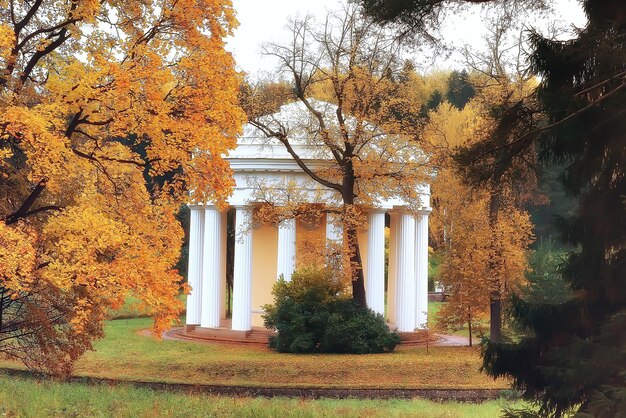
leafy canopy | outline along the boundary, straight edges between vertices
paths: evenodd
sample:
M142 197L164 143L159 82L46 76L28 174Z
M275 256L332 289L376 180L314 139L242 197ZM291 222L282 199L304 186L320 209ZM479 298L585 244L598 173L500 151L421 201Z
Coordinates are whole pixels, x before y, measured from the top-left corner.
M280 73L286 74L295 102L282 107L280 113L269 115L264 114L277 106L265 89L247 90L244 102L252 124L271 143L282 145L318 188L325 189L333 203L330 209L338 214L345 233L346 270L353 284L353 299L362 306L366 305L365 288L357 232L364 225L363 207L376 207L383 199L400 198L416 211L427 204L420 199L420 186L427 178L427 158L415 139L422 119L411 104L410 73L401 71L400 46L388 32L382 31L356 7L348 6L342 11L329 13L324 23L318 25L309 17L292 21L289 43L267 45L265 53L278 59L281 64ZM294 207L307 202L284 200L271 202L278 207Z
M25 361L31 367L64 373L84 350L89 349L92 338L100 336L107 309L120 303L129 292L139 296L148 310L155 314L154 331L158 333L180 314L182 306L176 298L182 277L172 268L178 260L183 233L175 216L191 189L196 200L223 200L232 185L229 167L220 156L233 146L244 117L237 104L238 78L231 55L224 50L224 37L231 34L236 21L229 0L79 1L0 1L0 241L0 351Z

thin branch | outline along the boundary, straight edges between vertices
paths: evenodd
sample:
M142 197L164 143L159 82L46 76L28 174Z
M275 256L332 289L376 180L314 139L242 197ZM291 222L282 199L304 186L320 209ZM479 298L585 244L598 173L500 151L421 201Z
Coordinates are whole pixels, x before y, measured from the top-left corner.
M285 134L280 132L275 131L266 126L255 121L250 121L251 124L259 129L268 137L276 138L284 145L286 149L301 169L315 181L327 187L342 192L342 186L339 184L331 182L321 177L312 171L304 162L300 156L296 153Z
M588 110L592 107L602 102L619 91L626 87L626 82L624 82L617 87L599 98L591 102L582 108L557 121L553 123L529 132L499 147L492 148L481 155L478 158L497 152L515 145L527 139L540 133L557 127L573 119Z

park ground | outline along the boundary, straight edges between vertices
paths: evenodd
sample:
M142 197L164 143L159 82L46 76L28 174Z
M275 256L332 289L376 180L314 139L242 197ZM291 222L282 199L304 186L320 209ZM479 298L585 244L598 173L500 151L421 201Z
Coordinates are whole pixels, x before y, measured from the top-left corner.
M479 404L447 402L440 403L424 400L360 400L356 399L336 400L329 399L313 400L278 398L233 398L159 391L122 384L113 386L106 384L64 383L30 377L10 377L0 372L0 416L12 417L153 417L157 416L176 417L340 417L428 417L432 418L457 417L499 417L503 405L512 405L503 400L490 401Z
M317 400L212 396L191 389L171 391L145 386L151 383L198 385L261 387L265 388L384 389L494 389L510 395L508 381L491 379L479 371L481 362L478 349L466 347L399 347L394 353L373 355L300 355L276 353L259 345L201 344L181 341L161 340L146 336L141 332L151 326L151 318L127 318L108 321L106 325L106 337L95 344L95 350L86 354L77 364L74 375L80 379L64 382L49 381L25 372L19 363L0 361L0 414L6 416L295 416L340 416L344 417L361 416L497 417L506 401L498 400L480 403L435 402L424 400Z
M106 337L95 344L95 350L86 354L76 364L75 375L79 376L127 381L177 383L207 385L241 385L257 387L318 387L322 388L445 389L507 389L508 381L490 379L479 371L481 363L478 348L460 347L400 347L393 353L368 355L307 355L276 353L261 345L209 344L181 341L161 340L141 335L141 331L151 327L151 318L134 318L109 321L106 326ZM0 366L14 368L22 368L19 364L4 361Z

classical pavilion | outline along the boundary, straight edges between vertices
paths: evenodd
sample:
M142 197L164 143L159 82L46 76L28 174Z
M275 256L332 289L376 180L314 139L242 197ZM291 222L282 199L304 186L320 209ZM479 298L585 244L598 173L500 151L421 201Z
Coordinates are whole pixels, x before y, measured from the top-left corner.
M208 202L190 204L189 258L188 279L191 291L187 298L186 329L197 331L230 328L231 332L246 334L254 327L263 327L262 306L274 302L271 293L273 285L282 275L288 281L303 255L298 252L301 240L316 234L327 238L318 245L342 241L343 234L330 213L323 214L315 223L300 219L286 219L274 224L252 222L254 211L259 202L259 186L278 190L288 184L292 191L312 204L336 207L337 199L332 192L313 182L291 157L282 144L268 139L263 133L248 123L238 141L238 147L226 157L233 171L236 185L228 201L229 209L234 212L234 220L229 225L226 211ZM412 332L426 327L428 298L428 220L430 211L430 186L422 183L417 190L421 203L421 208L409 210L408 204L399 197L377 200L377 206L367 208L367 225L360 230L358 236L364 273L368 308L385 315L391 327L401 332ZM235 235L234 246L232 309L232 321L226 318L227 228L234 228ZM326 157L312 146L303 144L293 146L309 166L323 165ZM297 102L282 107L278 116L287 117L302 108ZM389 253L385 255L385 228L389 226ZM388 270L387 285L385 281L385 266Z

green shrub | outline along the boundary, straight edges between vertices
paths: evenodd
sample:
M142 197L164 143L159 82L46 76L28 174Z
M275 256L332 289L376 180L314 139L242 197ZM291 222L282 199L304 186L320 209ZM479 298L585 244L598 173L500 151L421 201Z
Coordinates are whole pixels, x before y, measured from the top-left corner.
M305 268L294 273L290 282L280 279L274 286L273 293L276 304L264 306L265 312L264 319L266 327L276 329L278 335L270 337L269 347L281 352L304 353L350 353L359 354L388 352L393 350L400 340L399 335L389 330L383 316L368 309L357 306L351 299L341 293L342 286L329 269Z

